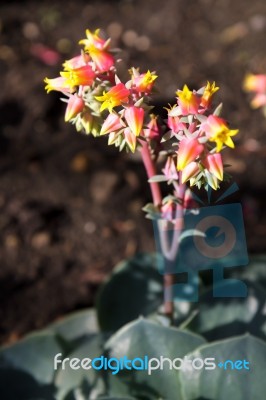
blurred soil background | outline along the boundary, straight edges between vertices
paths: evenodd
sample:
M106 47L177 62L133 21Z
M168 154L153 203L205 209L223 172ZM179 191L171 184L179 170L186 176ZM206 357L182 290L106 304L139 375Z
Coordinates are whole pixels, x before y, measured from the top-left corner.
M96 139L77 133L73 126L64 124L64 104L59 101L60 95L54 92L48 96L44 90L43 77L56 77L64 60L79 53L77 41L85 36L85 29L103 28L112 39L113 46L122 48L120 71L126 78L127 68L133 66L157 71L159 93L156 99L156 111L174 101L175 91L186 83L192 88L200 88L207 80L216 81L221 88L216 97L224 103L223 114L234 128L239 127L241 132L237 141L237 150L227 152L227 158L233 178L240 187L239 197L243 205L249 253L261 253L266 251L266 161L266 121L260 111L252 111L249 106L249 98L242 90L242 81L247 72L266 73L266 2L262 0L208 0L190 1L186 0L78 1L8 1L0 2L0 64L1 80L0 103L0 336L0 342L10 343L32 329L40 328L71 311L92 305L99 285L117 262L140 251L152 251L154 247L152 223L144 218L141 208L150 198L144 170L138 157L119 153L115 148L107 147L105 138Z

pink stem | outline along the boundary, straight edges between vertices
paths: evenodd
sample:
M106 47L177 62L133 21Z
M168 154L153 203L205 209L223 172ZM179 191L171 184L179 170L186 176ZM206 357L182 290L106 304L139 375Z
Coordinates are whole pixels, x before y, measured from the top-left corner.
M142 146L141 152L142 158L146 171L148 178L150 178L156 175L156 170L155 165L152 159L148 143L144 141L140 141ZM151 182L149 183L151 190L154 205L159 206L162 202L162 197L160 187L157 182ZM169 318L173 323L174 307L173 302L165 300L164 305L164 314L169 317ZM173 287L174 283L174 274L164 274L164 288Z
M156 175L156 169L153 161L151 157L151 153L150 152L148 143L145 141L141 141L142 147L141 152L142 158L146 171L147 175L149 179ZM162 202L162 197L160 187L158 183L156 182L151 182L149 183L151 190L154 206L159 206Z

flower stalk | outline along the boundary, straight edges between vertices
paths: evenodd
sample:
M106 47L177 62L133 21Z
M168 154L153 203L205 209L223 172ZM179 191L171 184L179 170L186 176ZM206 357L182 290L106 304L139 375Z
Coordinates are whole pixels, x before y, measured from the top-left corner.
M221 182L228 178L221 153L225 147L234 148L233 137L239 133L237 129L230 129L226 121L220 117L221 105L213 110L213 96L219 89L214 82L208 82L198 90L192 90L186 85L176 91L176 103L167 108L168 116L167 121L161 121L157 115L152 114L150 103L158 76L149 70L144 73L133 67L129 70L129 80L123 83L117 75L115 53L111 48L111 39L105 39L98 28L94 33L87 28L85 38L78 43L84 46L81 54L63 63L63 70L57 78L50 79L45 78L47 92L59 91L66 97L62 100L67 103L65 121L74 124L78 132L107 137L107 145L114 145L121 151L133 152L140 151L150 187L153 204L145 207L148 217L158 221L160 245L164 257L174 263L177 258L180 242L180 235L184 227L184 213L188 206L189 188L193 187L218 190ZM164 282L166 297L164 308L165 313L172 321L174 313L174 274L164 273ZM247 87L265 87L263 79L256 81L249 79ZM163 198L159 182L167 182L170 192ZM164 158L165 162L158 175L155 160ZM174 231L171 244L165 227L170 226ZM158 216L163 221L164 226L159 223Z

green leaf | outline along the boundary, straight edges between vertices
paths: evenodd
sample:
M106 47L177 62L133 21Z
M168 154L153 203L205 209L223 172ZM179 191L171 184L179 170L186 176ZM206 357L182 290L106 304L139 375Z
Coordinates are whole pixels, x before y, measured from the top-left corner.
M139 400L133 397L117 396L114 397L104 396L103 397L101 396L97 398L100 400Z
M184 400L194 400L200 398L212 400L261 400L265 398L265 390L266 390L265 377L266 344L261 340L249 335L245 335L238 337L229 339L202 346L188 356L190 360L197 358L203 359L208 358L215 358L216 368L212 370L199 369L183 370L180 373L183 397ZM243 369L232 369L232 365L235 367L231 362L227 362L224 367L225 360L231 360L234 362L238 360L242 361L242 364L238 363L238 368L242 365ZM250 363L245 365L251 369L245 369L243 362L245 360ZM217 367L219 363L222 363L221 367Z
M99 292L96 303L97 307L99 323L102 330L109 331L114 331L118 329L128 322L137 318L141 315L146 316L156 311L163 301L163 277L159 273L157 267L159 257L154 254L140 254L130 259L121 262L113 271L108 280L104 283Z
M235 277L241 278L242 279L246 279L250 281L259 283L259 285L266 289L266 255L263 254L250 257L250 261L248 266L246 268L242 268L238 271L231 274Z
M4 365L6 367L13 368L27 373L38 382L42 384L48 384L52 383L54 375L53 361L56 354L62 351L58 343L54 334L47 332L40 332L27 336L26 338L11 346L2 348L0 351L0 365Z
M240 335L248 332L254 335L262 338L266 338L266 328L264 311L266 302L266 294L263 289L254 283L246 282L248 289L248 296L245 298L214 298L212 289L207 291L200 296L199 303L193 308L198 312L186 327L203 335L208 340L216 340L226 338L233 335ZM235 282L216 285L224 291L235 292Z
M164 175L154 175L153 177L149 178L148 182L150 183L155 182L165 182L169 179Z
M204 339L197 335L174 328L165 327L145 319L141 318L132 322L125 326L109 339L105 346L108 352L109 357L115 357L119 359L125 356L131 360L137 357L143 359L146 355L150 359L163 357L172 359L177 358L181 358L204 343ZM137 398L158 399L158 398L169 399L180 399L181 394L180 389L179 372L174 369L169 369L169 364L166 359L163 371L159 369L151 371L150 376L147 370L128 371L123 369L116 375L108 374L108 384L110 388L109 395L130 394Z
M223 105L221 102L216 108L213 113L213 115L218 116L220 115L223 107Z
M85 336L90 335L97 333L99 329L97 319L96 312L93 308L73 313L51 325L47 328L54 332L67 341L72 341L81 338Z
M1 399L6 400L55 400L55 389L53 385L43 385L38 382L29 374L20 370L12 368L4 368L0 367L0 387Z

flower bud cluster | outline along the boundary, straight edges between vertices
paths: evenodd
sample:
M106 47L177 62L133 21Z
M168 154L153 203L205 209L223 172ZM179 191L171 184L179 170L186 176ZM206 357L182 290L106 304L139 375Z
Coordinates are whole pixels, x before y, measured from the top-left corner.
M115 60L113 52L110 48L110 39L103 39L99 29L94 32L86 30L86 38L79 42L84 47L80 55L66 61L63 65L64 70L60 73L60 77L52 79L45 78L46 88L48 93L53 90L62 92L66 97L62 100L67 103L65 115L65 121L76 125L76 129L95 136L108 135L108 144L115 144L121 151L124 147L128 150L135 151L138 144L137 139L142 132L145 137L157 135L156 119L149 116L148 98L150 95L157 76L152 72L141 73L133 67L130 71L130 79L125 84L121 82L116 73ZM144 120L147 124L144 131Z
M190 186L198 186L199 188L206 183L215 190L219 187L220 182L224 180L224 167L221 152L226 146L234 148L234 143L232 139L238 132L238 130L231 130L225 120L219 116L221 109L221 105L212 111L212 101L213 95L220 89L213 83L207 82L206 86L197 91L191 91L186 84L182 90L177 90L177 103L167 109L168 113L167 123L169 130L163 138L163 140L171 141L173 150L169 155L166 165L163 172L168 181L176 180L183 184L189 182ZM176 166L176 171L173 175L173 166Z
M79 41L83 48L81 54L65 62L59 77L52 79L45 78L46 88L48 93L53 90L61 92L66 96L62 100L66 102L65 121L75 124L77 131L81 131L94 136L107 136L109 145L115 144L121 151L124 147L127 151L135 152L137 148L143 148L143 142L149 149L151 158L156 159L160 154L166 154L165 161L161 175L156 175L149 179L150 183L166 181L173 187L173 193L162 200L161 208L170 215L179 201L179 187L187 183L191 186L209 186L216 190L225 178L223 161L221 152L226 146L234 148L232 137L238 133L237 129L231 130L225 120L220 117L221 105L212 111L213 96L220 89L213 83L208 82L204 87L197 91L189 89L187 85L176 92L176 103L166 108L168 114L166 121L161 121L159 117L151 113L150 101L157 76L154 72L149 71L142 73L136 68L129 69L129 80L123 84L117 75L114 53L110 48L110 39L104 39L99 29L94 32L87 30L85 39ZM254 83L250 78L247 87L260 90L264 89L264 97L266 90L266 82Z

